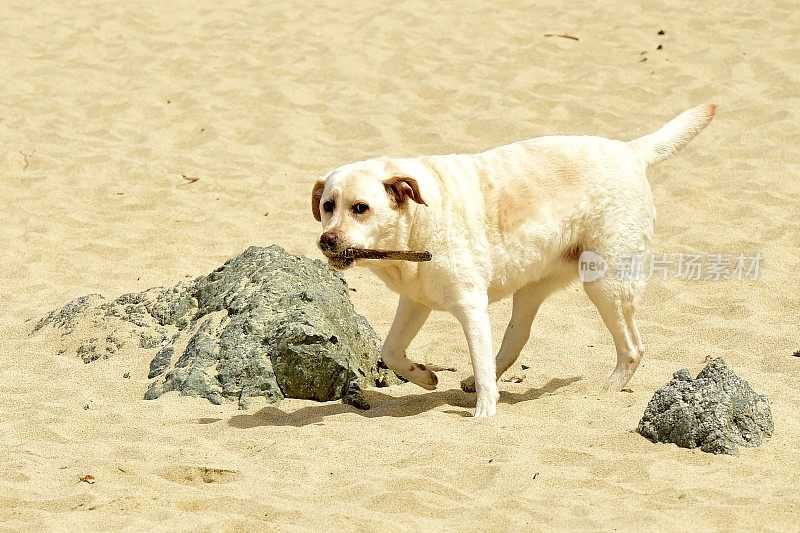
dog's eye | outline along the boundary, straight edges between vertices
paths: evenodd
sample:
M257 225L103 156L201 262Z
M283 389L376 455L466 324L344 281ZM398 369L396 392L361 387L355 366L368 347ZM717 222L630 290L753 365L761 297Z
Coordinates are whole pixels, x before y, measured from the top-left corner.
M331 213L334 211L335 207L335 203L332 199L323 203L323 210L327 213Z
M362 214L366 213L369 209L369 205L359 202L361 203L357 203L352 206L352 212L356 214Z

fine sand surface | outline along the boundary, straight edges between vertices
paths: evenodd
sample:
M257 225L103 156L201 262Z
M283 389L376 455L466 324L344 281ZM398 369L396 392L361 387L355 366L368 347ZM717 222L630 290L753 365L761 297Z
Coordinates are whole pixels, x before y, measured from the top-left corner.
M71 3L4 0L0 10L0 530L498 530L797 530L800 513L800 357L798 274L800 270L800 67L797 2L557 2L271 2L219 1ZM438 392L407 385L367 391L373 410L294 400L244 411L174 394L144 402L149 354L136 351L86 365L73 356L57 355L52 331L28 337L33 320L75 297L96 292L110 297L205 274L250 245L279 244L293 253L321 257L314 244L320 229L308 209L312 182L336 165L373 156L473 151L552 132L631 138L655 129L683 109L707 101L720 105L716 120L688 148L649 172L659 214L654 249L660 253L763 253L760 278L741 281L651 280L639 319L648 352L627 393L600 392L616 360L610 335L578 285L555 296L543 306L528 344L511 373L526 374L523 383L503 383L496 419L469 419L474 397L458 390L458 381L470 374L465 340L455 319L436 312L409 350L414 359L459 367L456 374L442 374ZM724 356L729 365L771 400L776 433L765 445L728 458L649 442L633 431L650 397L680 367L696 372L713 356ZM357 269L347 272L356 307L384 336L397 300L375 277ZM507 301L491 308L496 345L510 313ZM86 473L96 477L94 485L78 481Z

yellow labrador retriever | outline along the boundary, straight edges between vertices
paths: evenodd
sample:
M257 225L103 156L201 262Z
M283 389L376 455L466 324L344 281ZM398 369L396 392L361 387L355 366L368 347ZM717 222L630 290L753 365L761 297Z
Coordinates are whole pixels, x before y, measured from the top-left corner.
M318 244L332 266L340 270L357 263L370 269L400 296L398 309L382 349L382 360L395 372L423 388L434 390L438 381L433 369L409 360L404 353L433 308L448 311L459 320L467 339L475 377L462 381L462 389L477 392L475 417L495 415L498 396L497 379L514 363L527 340L536 311L548 295L579 278L579 260L584 252L606 260L644 253L654 232L655 207L646 174L647 166L663 160L698 134L715 117L715 104L690 108L653 133L628 142L591 136L549 136L525 140L477 154L460 154L411 158L379 158L340 166L313 186L311 211L324 228ZM617 365L607 382L608 390L619 391L629 382L645 351L634 317L645 280L608 273L583 283L585 289L611 333L616 347ZM433 260L424 263L346 258L342 253L347 249L428 250ZM513 294L513 311L498 354L493 359L488 304Z

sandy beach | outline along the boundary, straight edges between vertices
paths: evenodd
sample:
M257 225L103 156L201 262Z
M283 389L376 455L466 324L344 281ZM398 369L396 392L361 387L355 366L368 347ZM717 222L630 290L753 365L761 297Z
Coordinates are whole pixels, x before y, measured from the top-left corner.
M798 273L800 269L800 54L797 3L778 0L757 6L744 2L450 2L188 2L23 2L0 2L0 445L0 531L253 531L522 531L531 530L652 531L797 530L800 526L800 356ZM35 321L73 298L95 292L112 297L202 276L251 245L279 244L291 253L323 258L315 245L320 229L308 206L313 181L338 165L375 156L475 152L516 140L550 134L590 134L627 140L650 132L684 109L708 101L719 105L715 121L682 152L648 171L658 211L654 253L761 256L759 275L719 280L653 276L644 297L638 319L648 351L627 393L604 394L602 385L616 362L612 338L580 286L571 287L546 301L535 321L531 339L509 374L525 375L521 383L502 382L497 418L470 419L475 397L460 391L459 381L471 374L466 342L455 318L435 312L409 350L413 359L458 367L431 393L409 384L365 391L373 409L363 412L337 402L290 400L245 410L170 393L154 401L143 400L152 351L134 350L88 364L56 349L56 332L30 333ZM743 448L740 456L718 456L649 441L634 432L648 401L679 367L695 373L718 355L771 402L775 433L761 448ZM383 337L391 324L397 297L365 269L346 271L355 307ZM491 307L493 338L498 346L511 311L508 300Z

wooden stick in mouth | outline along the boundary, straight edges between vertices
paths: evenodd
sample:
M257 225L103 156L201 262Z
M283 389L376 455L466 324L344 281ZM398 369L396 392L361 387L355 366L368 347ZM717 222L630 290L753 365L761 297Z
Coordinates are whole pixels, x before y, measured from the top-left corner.
M343 253L330 257L349 259L377 259L400 260L416 262L421 262L430 261L432 257L431 253L427 251L391 250L347 248Z

